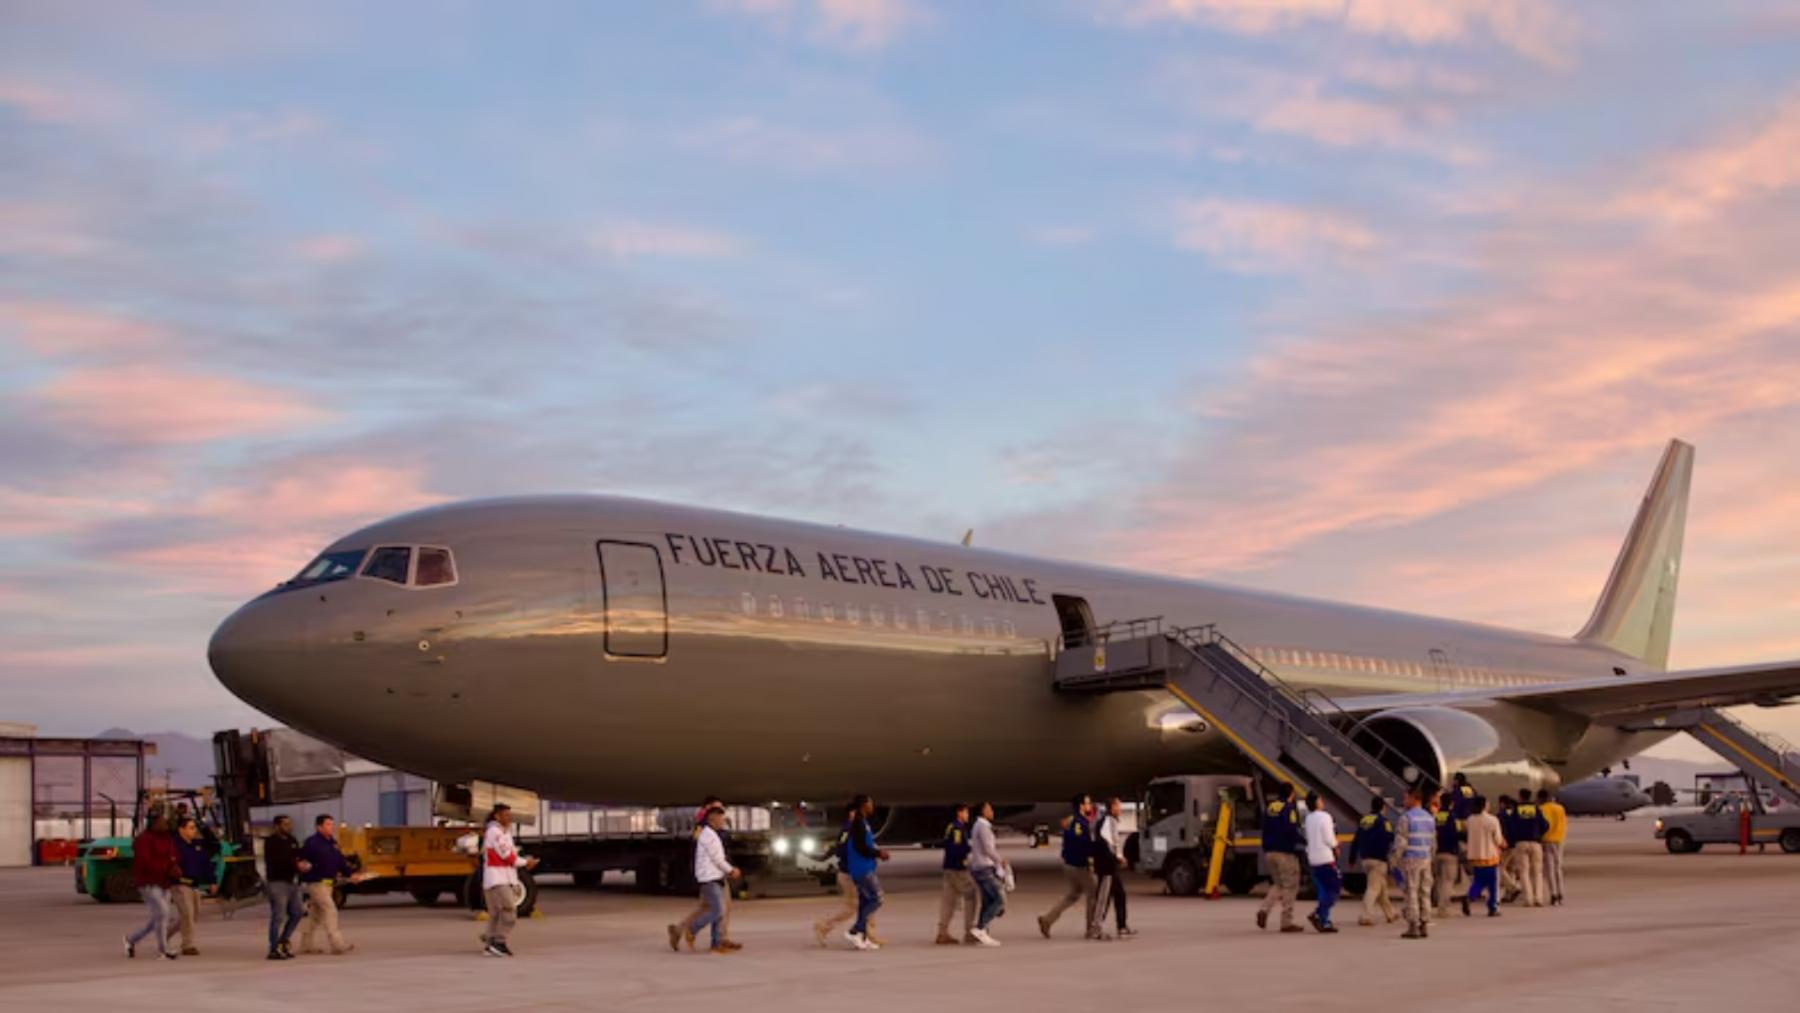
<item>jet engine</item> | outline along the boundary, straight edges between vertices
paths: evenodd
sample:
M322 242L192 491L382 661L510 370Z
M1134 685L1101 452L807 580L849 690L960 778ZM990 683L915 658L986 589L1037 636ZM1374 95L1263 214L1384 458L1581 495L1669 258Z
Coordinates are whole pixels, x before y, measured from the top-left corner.
M1404 757L1403 763L1388 758L1391 768L1413 765L1438 784L1448 784L1452 773L1463 772L1478 791L1491 795L1516 792L1522 787L1553 787L1561 781L1554 770L1527 751L1514 732L1476 713L1444 707L1396 708L1378 713L1360 723L1354 738L1371 754L1382 755L1376 737Z

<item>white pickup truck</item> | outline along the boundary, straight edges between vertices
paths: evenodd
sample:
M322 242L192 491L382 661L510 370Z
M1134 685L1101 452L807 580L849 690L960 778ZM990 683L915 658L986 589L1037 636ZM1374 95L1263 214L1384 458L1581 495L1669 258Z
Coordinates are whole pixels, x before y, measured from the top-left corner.
M1800 853L1800 808L1786 807L1773 811L1763 806L1761 798L1754 794L1730 794L1713 798L1704 808L1690 812L1668 814L1655 820L1655 837L1663 840L1669 852L1678 854L1699 852L1705 844L1737 845L1740 841L1742 816L1747 809L1750 817L1750 843L1758 846L1776 842L1785 853Z

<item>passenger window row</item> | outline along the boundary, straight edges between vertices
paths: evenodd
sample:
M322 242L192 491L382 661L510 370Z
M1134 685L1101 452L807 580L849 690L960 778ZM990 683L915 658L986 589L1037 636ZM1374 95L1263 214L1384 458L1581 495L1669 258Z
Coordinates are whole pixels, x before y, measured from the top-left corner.
M974 617L964 614L953 616L947 611L934 612L925 608L909 609L901 606L861 605L854 603L839 605L829 602L810 603L800 595L784 601L780 595L767 595L759 602L758 595L744 591L740 597L740 609L745 616L763 615L776 619L785 618L885 628L890 626L897 631L929 633L959 633L969 636L1017 638L1018 634L1016 624L1009 618Z

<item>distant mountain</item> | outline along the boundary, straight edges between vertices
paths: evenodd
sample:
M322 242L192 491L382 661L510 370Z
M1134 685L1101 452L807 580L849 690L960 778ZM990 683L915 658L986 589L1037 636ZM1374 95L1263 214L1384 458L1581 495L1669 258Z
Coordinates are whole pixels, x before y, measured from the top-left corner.
M211 741L177 732L138 733L122 728L109 728L94 737L105 739L143 739L154 744L155 752L146 758L146 780L148 784L165 784L179 788L193 788L211 786L214 767Z

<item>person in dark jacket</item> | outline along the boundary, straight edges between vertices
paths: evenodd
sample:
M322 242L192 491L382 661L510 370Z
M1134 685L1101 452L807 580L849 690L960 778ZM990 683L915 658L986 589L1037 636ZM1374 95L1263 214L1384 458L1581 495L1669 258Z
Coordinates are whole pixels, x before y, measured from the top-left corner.
M1270 911L1279 903L1281 907L1281 932L1300 933L1305 931L1293 919L1300 882L1301 857L1296 853L1304 849L1299 808L1295 798L1296 788L1292 783L1283 783L1278 790L1277 796L1268 803L1262 825L1262 849L1271 875L1272 885L1257 913L1256 920L1259 929L1266 928Z
M349 867L335 840L335 822L330 815L320 815L315 822L316 832L308 838L301 849L301 857L308 865L300 874L300 881L305 892L308 914L302 933L302 953L310 954L320 952L313 947L315 931L323 928L333 955L345 954L354 949L354 945L346 942L338 929L337 910L332 892L336 881L348 875Z
M265 839L263 852L265 871L266 893L270 908L268 960L292 959L290 937L305 915L304 897L298 883L299 874L310 865L300 857L301 845L294 835L291 817L284 814L275 817L272 833Z
M171 888L170 893L177 914L182 956L196 956L200 953L194 943L202 896L212 896L216 891L213 855L202 842L198 824L192 816L179 820L174 838L181 875L177 883Z
M1062 840L1062 860L1066 891L1060 900L1037 919L1041 934L1049 939L1052 927L1062 914L1077 903L1085 903L1084 920L1087 939L1103 938L1095 919L1098 882L1094 869L1096 845L1091 822L1095 811L1090 796L1080 795L1071 800L1071 813L1064 825Z
M869 822L874 812L874 802L867 796L859 796L852 806L855 814L849 832L846 850L847 869L856 887L858 904L856 921L846 933L846 938L859 950L880 949L880 944L868 938L868 922L883 903L883 896L877 872L879 863L889 859L889 853L876 845L875 836Z
M855 920L858 905L855 882L851 879L848 869L848 852L850 835L861 807L862 796L857 796L847 807L843 823L831 849L831 855L835 860L837 871L836 878L842 900L841 906L828 916L814 923L813 930L818 946L823 948L828 945L830 932L838 926ZM872 929L867 930L872 936Z
M133 839L133 880L149 911L149 917L144 926L124 937L124 953L129 958L134 957L136 944L154 932L161 958L171 960L177 959L177 954L169 945L169 936L174 926L175 915L169 891L181 878L179 859L166 817L159 813L152 817L151 823Z
M941 891L937 931L935 942L940 945L977 944L977 940L973 933L978 904L977 894L970 870L971 843L970 838L971 829L969 807L960 803L954 807L953 821L946 826L942 840L943 860L943 883ZM950 935L949 926L960 903L963 910L962 935L958 937Z
M1352 868L1360 867L1366 875L1359 926L1375 926L1378 913L1390 924L1399 919L1399 915L1389 895L1389 857L1396 837L1393 822L1385 813L1385 802L1378 796L1371 801L1368 813L1360 818L1350 849L1349 861Z

